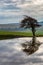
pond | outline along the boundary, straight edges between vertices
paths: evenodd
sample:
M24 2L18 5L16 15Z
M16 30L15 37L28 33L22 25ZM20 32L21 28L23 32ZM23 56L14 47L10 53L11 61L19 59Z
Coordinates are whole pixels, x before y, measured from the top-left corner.
M29 37L25 38L26 37L22 38L18 38L5 40L0 40L0 65L43 65L43 44L41 44L38 50L34 53L30 55L27 55L24 51L23 53L21 44L27 42L25 41L29 41L33 38L27 38ZM38 37L40 38L36 38L41 42L43 42L43 37Z

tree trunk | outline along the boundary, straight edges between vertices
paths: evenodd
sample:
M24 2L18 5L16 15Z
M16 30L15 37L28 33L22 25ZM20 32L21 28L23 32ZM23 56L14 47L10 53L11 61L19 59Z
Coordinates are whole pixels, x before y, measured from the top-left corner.
M35 28L33 26L32 29L33 37L32 41L32 45L34 45L36 41L35 32Z

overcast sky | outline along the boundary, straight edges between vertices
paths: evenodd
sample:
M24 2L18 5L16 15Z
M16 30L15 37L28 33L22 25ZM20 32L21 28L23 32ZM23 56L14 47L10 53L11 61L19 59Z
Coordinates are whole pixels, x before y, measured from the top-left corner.
M43 19L43 0L0 0L0 24L13 23L21 21L23 17L23 15L27 15L35 18L39 21L42 21Z

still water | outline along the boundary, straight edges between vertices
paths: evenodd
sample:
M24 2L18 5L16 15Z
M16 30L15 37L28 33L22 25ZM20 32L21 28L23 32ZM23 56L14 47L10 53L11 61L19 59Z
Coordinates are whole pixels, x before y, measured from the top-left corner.
M14 39L4 40L0 40L0 65L43 65L43 44L41 44L39 48L34 54L28 55L24 52L23 53L21 44L27 42L25 41L30 41L32 39L30 38L16 38ZM39 38L41 37L37 38L40 42L43 42L43 37Z

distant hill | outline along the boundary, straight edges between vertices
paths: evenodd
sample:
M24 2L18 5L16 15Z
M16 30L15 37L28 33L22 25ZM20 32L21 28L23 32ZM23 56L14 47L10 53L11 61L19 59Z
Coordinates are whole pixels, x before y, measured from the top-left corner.
M19 29L19 23L13 23L11 24L0 24L0 30L8 30L8 31L17 29L18 27Z
M43 26L43 21L41 22L38 23Z
M0 24L0 30L12 31L29 31L31 29L27 30L29 29L20 28L20 23L14 23L10 24ZM42 30L43 31L43 22L39 22L40 25L42 25L41 27L36 30Z

